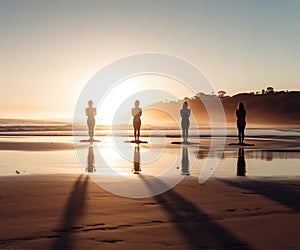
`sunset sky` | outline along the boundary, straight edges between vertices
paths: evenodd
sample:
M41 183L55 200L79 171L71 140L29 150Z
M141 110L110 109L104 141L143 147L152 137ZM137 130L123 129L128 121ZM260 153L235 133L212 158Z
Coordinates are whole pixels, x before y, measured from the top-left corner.
M139 1L57 1L22 1L8 0L0 2L0 82L1 86L0 99L0 117L37 118L61 117L65 115L72 115L77 99L86 82L103 66L122 57L142 52L161 52L181 57L195 65L207 76L217 91L222 89L231 95L240 92L256 91L271 85L277 89L299 90L300 45L300 1L294 0L281 1L271 0L244 1L240 0L216 1Z

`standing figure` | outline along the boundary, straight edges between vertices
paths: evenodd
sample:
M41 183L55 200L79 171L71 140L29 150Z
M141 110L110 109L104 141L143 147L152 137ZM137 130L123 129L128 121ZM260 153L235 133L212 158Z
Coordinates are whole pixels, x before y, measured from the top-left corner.
M181 119L182 133L183 143L187 143L188 137L188 131L190 123L189 119L191 111L188 108L188 103L184 101L182 109L181 108L180 113L182 120Z
M140 117L142 114L142 110L139 106L139 104L140 104L138 100L135 101L135 106L132 110L133 121L134 133L135 142L139 142L140 134L141 121Z
M238 134L239 144L243 144L244 142L244 132L246 124L246 111L242 102L241 101L238 105L238 109L236 111L237 122Z
M95 120L94 116L96 115L96 108L93 107L93 102L94 101L90 100L88 102L88 108L86 108L86 115L88 118L87 117L87 122L89 133L90 141L93 141L94 133L95 124Z

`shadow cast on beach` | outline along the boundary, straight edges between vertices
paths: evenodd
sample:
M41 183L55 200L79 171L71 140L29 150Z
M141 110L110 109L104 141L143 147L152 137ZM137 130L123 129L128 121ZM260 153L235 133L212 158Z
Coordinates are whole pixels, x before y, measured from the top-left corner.
M83 214L84 213L86 196L87 192L87 188L89 177L81 174L75 183L65 207L61 220L60 224L59 229L55 230L60 234L56 240L53 245L53 249L72 249L72 240L71 238L72 230L76 228L76 224Z
M168 215L169 214L171 222L174 223L177 228L186 239L190 249L199 249L203 248L216 249L251 249L245 242L243 242L222 226L210 219L208 215L202 211L190 201L186 199L172 189L164 193L153 197ZM162 186L167 186L165 183L158 179L152 180L146 178L141 175L142 179L150 190L154 190Z
M296 189L299 189L300 187L299 185L293 186L295 184L287 184L275 182L268 181L248 180L241 181L240 178L238 181L223 179L218 179L221 181L229 185L244 189L250 190L256 193L264 196L269 199L279 203L288 207L292 209L299 214L300 210L300 192Z

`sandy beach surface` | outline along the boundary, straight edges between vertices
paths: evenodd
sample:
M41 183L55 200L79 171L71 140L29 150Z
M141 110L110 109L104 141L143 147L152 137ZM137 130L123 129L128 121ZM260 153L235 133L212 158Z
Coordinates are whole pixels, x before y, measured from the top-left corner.
M202 248L223 249L296 249L300 246L299 229L300 218L299 211L299 193L300 189L299 180L283 181L233 179L229 180L211 180L202 185L198 185L196 178L188 177L173 189L163 194L154 197L139 199L123 198L112 194L102 189L91 181L87 175L52 175L30 176L2 177L0 183L0 222L1 226L0 249L163 249L198 249Z
M191 175L184 178L182 182L167 192L153 197L137 199L121 197L106 191L94 183L86 173L26 174L20 174L0 177L0 249L299 249L300 245L299 229L300 219L300 176L278 177L268 177L264 176L254 178L235 176L224 178L217 175L200 185L197 178ZM70 149L72 144L19 142L15 143L2 141L0 145L2 152L10 152L24 149L24 143L28 143L27 150L31 150L33 156L36 151ZM256 145L254 149L297 151L299 146L288 142L274 143L274 141L248 140ZM225 151L231 151L230 147L226 146ZM203 143L201 147L205 148L208 144Z

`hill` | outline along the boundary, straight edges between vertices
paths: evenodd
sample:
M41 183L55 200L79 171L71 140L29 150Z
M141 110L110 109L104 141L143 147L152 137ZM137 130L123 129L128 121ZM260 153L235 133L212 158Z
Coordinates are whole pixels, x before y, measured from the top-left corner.
M198 95L191 98L184 98L188 103L191 110L196 119L197 123L204 126L208 125L210 122L208 113L205 107L204 103L211 105L216 102L216 98L220 100L223 106L225 112L226 120L228 126L235 126L236 119L235 115L235 111L239 102L244 102L247 112L247 127L264 126L287 126L285 127L294 126L300 126L300 91L292 91L290 92L279 92L264 94L243 93L235 95L231 97L220 97L213 95ZM179 110L181 109L183 100L176 102L160 102L154 104L147 108L153 109L162 110L167 114L165 118L170 122L170 116L174 117L176 120L180 120ZM153 118L151 118L157 122L163 123L164 118L161 111L158 120L152 111ZM218 109L214 109L210 112L215 112L213 115L221 120L221 115Z
M221 98L222 102L227 118L228 123L235 122L235 115L234 111L237 105L240 101L244 102L247 110L247 122L250 124L263 124L270 125L268 124L288 125L300 125L300 92L278 92L261 95L245 94L240 94L233 96L229 98Z

